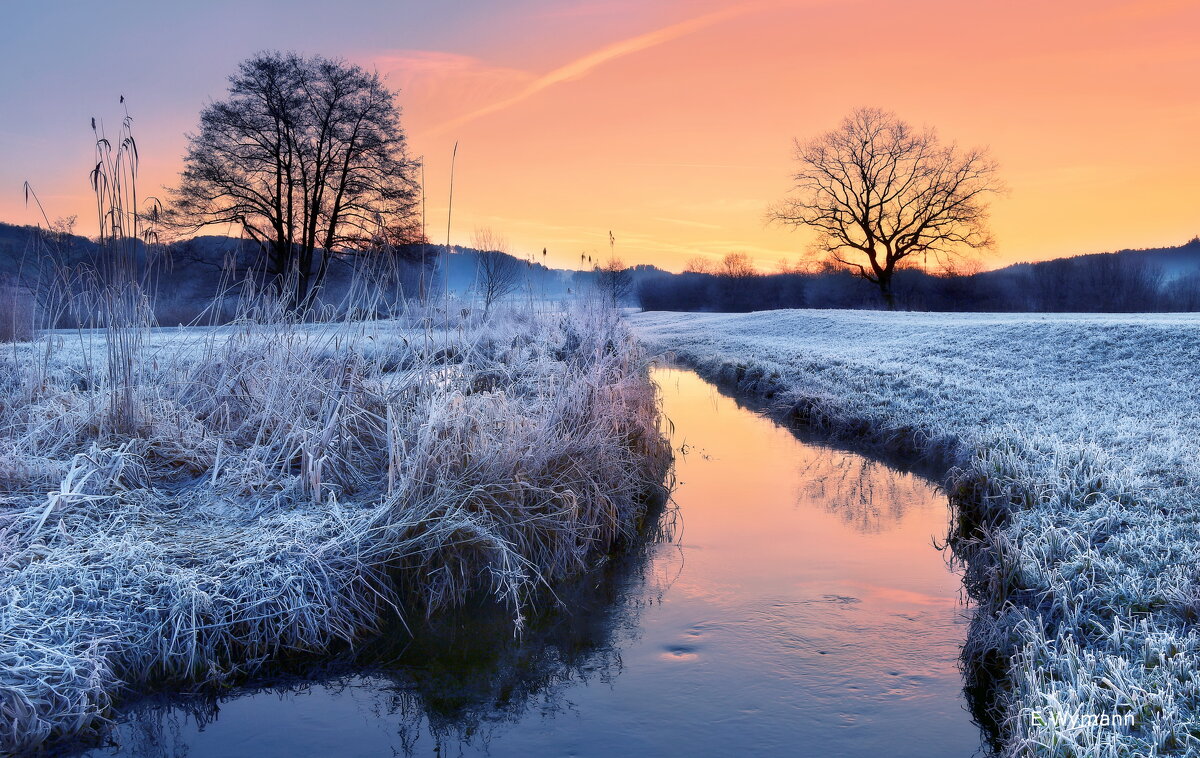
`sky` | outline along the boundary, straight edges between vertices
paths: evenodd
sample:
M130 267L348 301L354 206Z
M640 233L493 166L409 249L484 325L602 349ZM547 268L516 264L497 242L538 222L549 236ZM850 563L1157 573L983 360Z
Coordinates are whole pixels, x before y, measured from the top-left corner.
M609 231L620 259L679 271L690 258L746 251L763 271L811 255L812 233L766 223L766 209L790 189L793 141L826 133L856 106L881 106L964 147L987 146L1009 191L992 202L991 226L998 245L979 259L984 268L1080 253L1180 244L1200 233L1200 0L962 2L958 0L823 2L816 0L588 0L257 2L23 3L6 9L0 44L6 59L0 83L0 221L38 224L41 214L25 204L24 182L31 183L50 219L78 215L77 233L96 233L87 175L92 165L91 117L116 132L125 96L140 148L142 193L157 194L176 180L187 138L204 104L221 98L238 62L264 48L342 57L378 71L398 92L411 152L423 158L430 238L445 242L450 153L458 142L450 242L469 245L474 229L490 227L519 255L547 248L550 265L578 266L581 255L609 255Z

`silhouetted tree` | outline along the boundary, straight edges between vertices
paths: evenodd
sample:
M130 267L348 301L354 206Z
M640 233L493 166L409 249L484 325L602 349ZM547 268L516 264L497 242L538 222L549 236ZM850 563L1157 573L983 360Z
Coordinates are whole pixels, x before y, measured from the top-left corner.
M505 252L505 242L488 229L477 229L474 234L473 244L476 249L475 255L476 269L476 287L484 302L484 317L486 318L493 304L513 292L519 284L522 267L521 262Z
M733 252L725 255L722 260L720 268L720 273L724 276L731 278L739 279L754 276L757 272L753 262L747 254L743 252Z
M804 144L797 141L795 156L801 167L794 177L794 194L768 212L771 218L786 224L811 227L819 233L818 245L836 262L877 285L888 307L896 306L891 282L899 264L911 256L933 254L938 261L960 253L963 248L990 247L991 239L986 228L986 196L1000 190L995 164L980 148L961 152L954 145L942 146L933 129L916 130L890 112L863 107L844 119L839 128Z
M408 157L394 92L385 87L377 75L344 61L264 51L243 62L230 80L229 97L202 109L198 133L191 135L179 186L173 190L169 219L179 228L194 231L212 224L236 224L268 253L263 268L278 288L287 276L295 279L283 294L295 305L308 304L325 277L334 253L378 244L382 235L390 242L403 242L415 237L418 187L414 179L415 162Z
M631 294L633 290L633 278L629 270L620 259L613 257L605 264L596 266L594 270L596 284L599 290L614 308Z
M717 300L722 311L739 312L748 311L763 306L764 299L769 296L763 285L768 283L766 278L758 277L754 264L745 252L731 252L724 256L717 270L718 278L718 287Z

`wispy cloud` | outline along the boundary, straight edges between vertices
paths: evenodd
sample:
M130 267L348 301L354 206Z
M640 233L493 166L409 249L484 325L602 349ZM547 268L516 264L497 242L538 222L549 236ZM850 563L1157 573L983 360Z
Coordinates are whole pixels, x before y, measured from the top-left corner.
M654 217L654 220L667 223L696 228L716 230L723 228L719 225L689 220L662 217Z
M762 170L777 170L778 166L759 165L732 163L707 163L685 162L628 162L620 165L631 167L664 168L711 169Z
M432 80L439 84L448 79L468 78L486 80L506 84L516 81L526 83L533 77L530 73L516 69L489 65L472 56L439 51L413 49L383 53L371 57L375 67L386 73L391 78L398 79L395 84L402 88L416 81Z
M423 106L439 105L447 99L442 94L453 90L456 102L480 105L492 102L499 97L506 97L527 87L536 75L517 69L492 65L472 56L437 51L419 50L401 50L373 56L372 62L387 78L390 85L399 88L407 102L415 102Z
M440 133L461 126L478 118L504 110L532 97L549 88L584 76L596 68L614 60L669 42L722 22L779 4L779 2L756 2L738 4L611 44L536 78L516 94L465 114L431 129L429 134Z

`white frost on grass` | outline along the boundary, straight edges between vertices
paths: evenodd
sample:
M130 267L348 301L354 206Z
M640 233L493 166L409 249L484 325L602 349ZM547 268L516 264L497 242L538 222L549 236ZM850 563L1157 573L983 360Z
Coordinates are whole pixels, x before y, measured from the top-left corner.
M577 572L636 533L647 512L643 496L663 483L670 452L658 429L658 401L635 343L613 313L537 314L523 312L435 332L414 323L327 324L253 323L213 329L126 331L128 371L110 373L105 333L60 333L0 350L0 754L36 750L48 741L101 729L112 702L133 687L150 683L228 683L283 655L319 652L369 633L395 611L410 622L484 589L511 607L518 625L532 588Z
M940 459L956 466L948 479L952 499L958 504L956 549L969 561L966 583L978 605L964 656L972 664L1003 662L1005 677L996 704L1007 756L1200 755L1200 491L1200 317L1193 315L1009 315L790 310L737 314L644 313L629 318L637 334L654 349L671 351L701 373L772 401L780 413L822 426L832 433ZM1134 714L1134 726L1072 728L1094 714Z

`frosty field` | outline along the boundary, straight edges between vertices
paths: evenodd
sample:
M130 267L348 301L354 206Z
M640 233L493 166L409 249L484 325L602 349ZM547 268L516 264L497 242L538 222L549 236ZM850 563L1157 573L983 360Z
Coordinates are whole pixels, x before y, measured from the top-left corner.
M578 573L637 536L669 465L670 451L659 431L657 396L629 332L611 312L521 313L431 327L429 318L302 325L285 320L247 318L228 328L154 331L134 325L88 333L59 332L0 350L0 755L37 750L51 741L101 732L114 703L149 686L233 685L271 662L326 652L363 637L397 615L405 624L486 594L505 604L517 629L538 589Z
M1005 755L1200 755L1200 514L1200 319L1194 315L1018 315L812 311L773 311L748 314L643 313L629 317L634 329L651 350L670 352L708 377L769 401L779 414L820 427L831 434L944 462L953 512L950 538L975 607L964 657L968 683L986 689L976 715L995 720Z

